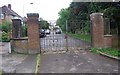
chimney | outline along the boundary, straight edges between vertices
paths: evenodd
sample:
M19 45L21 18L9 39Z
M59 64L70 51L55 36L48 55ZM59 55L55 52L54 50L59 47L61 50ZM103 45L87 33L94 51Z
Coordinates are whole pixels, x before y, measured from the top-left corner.
M11 4L8 4L8 8L11 9Z

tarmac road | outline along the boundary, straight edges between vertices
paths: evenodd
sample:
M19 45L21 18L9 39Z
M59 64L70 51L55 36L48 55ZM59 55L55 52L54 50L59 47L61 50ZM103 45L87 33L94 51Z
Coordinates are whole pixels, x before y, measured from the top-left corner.
M65 53L62 53L58 54L60 53L53 54L55 53L47 54L42 54L40 60L41 60L40 63L39 73L118 73L118 60L116 60L109 58L96 54L93 53L87 50L78 50L80 51L75 50L74 51L70 51Z

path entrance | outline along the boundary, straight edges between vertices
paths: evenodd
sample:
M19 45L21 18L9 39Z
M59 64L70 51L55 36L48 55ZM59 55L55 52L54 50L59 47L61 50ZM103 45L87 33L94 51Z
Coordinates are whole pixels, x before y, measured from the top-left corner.
M61 31L61 33L57 34L55 30L50 30L50 34L46 34L46 36L42 38L40 38L41 49L41 53L47 53L58 52L56 53L66 52L72 50L84 50L82 49L86 50L84 49L89 49L91 45L90 44L89 42L86 42L82 40L74 38L66 34Z
M56 34L54 30L53 32L51 29L50 34L47 34L46 37L40 38L41 44L41 51L42 53L49 52L58 52L67 51L67 44L66 42L67 38L66 40L64 36L66 35L62 33L60 34Z

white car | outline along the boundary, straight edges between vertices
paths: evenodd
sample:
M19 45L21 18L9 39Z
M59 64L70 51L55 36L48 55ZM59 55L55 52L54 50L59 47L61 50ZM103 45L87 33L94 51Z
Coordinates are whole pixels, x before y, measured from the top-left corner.
M61 34L63 32L59 29L56 29L55 33L57 34Z
M50 34L50 29L46 29L45 32L46 34Z

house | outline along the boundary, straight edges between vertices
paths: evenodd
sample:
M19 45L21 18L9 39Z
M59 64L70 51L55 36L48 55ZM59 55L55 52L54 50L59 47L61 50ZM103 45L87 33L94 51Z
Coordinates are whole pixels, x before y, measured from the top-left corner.
M2 24L4 22L12 22L12 19L21 19L22 21L22 17L16 13L16 12L11 9L11 4L8 4L8 6L4 5L5 6L0 7L0 24Z

